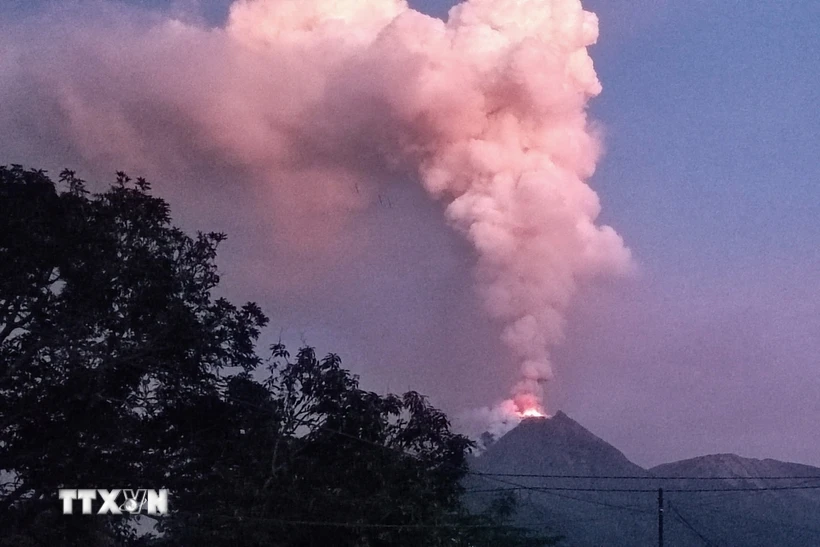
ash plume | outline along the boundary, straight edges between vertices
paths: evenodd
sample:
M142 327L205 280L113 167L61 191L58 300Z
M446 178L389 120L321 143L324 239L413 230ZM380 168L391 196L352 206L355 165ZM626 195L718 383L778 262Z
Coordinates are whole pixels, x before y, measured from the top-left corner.
M470 0L453 8L446 22L419 13L400 0L236 0L225 24L219 27L98 3L81 3L20 24L3 24L0 94L0 118L8 121L25 101L35 101L50 117L60 136L89 164L115 157L137 170L186 169L196 156L215 158L263 182L262 199L276 206L278 233L296 247L322 246L330 239L307 220L316 215L332 215L331 230L345 232L345 215L379 199L379 187L399 175L421 182L431 197L445 202L447 219L475 247L475 283L488 311L503 324L501 338L520 363L520 378L509 399L487 415L507 415L542 406L543 384L554 375L549 349L562 340L566 310L581 280L603 274L625 274L633 267L629 250L612 227L595 224L601 208L597 195L587 184L601 153L600 137L584 109L602 89L586 49L598 39L598 19L576 0Z

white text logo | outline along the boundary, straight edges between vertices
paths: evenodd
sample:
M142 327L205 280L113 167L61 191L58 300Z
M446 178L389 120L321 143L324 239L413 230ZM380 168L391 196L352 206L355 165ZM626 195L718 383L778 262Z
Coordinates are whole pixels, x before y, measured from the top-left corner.
M63 502L63 514L73 514L75 501L80 500L82 504L82 514L139 514L145 508L148 515L165 515L168 510L168 491L164 489L155 490L151 489L58 489L58 496ZM97 511L93 511L94 503L100 497L102 503Z

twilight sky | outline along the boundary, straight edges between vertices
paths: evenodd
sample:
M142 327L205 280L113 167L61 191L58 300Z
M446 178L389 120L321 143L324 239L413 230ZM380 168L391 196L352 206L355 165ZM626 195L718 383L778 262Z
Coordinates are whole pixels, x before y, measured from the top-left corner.
M604 91L590 102L590 115L602 125L605 152L591 181L603 208L597 224L611 224L631 250L639 274L584 282L567 308L566 339L551 352L555 376L547 389L547 410L561 409L643 466L720 451L820 465L820 280L820 115L819 102L820 4L810 0L741 3L718 0L586 0L584 8L599 15L600 38L589 50ZM372 390L419 390L454 416L501 401L518 378L517 360L498 339L503 325L486 314L472 282L476 251L445 221L444 203L430 199L421 186L364 158L361 174L352 162L341 182L371 196L343 221L288 213L290 195L268 191L244 165L267 151L246 148L221 157L204 145L186 148L191 135L176 119L191 115L180 105L204 102L205 91L186 89L184 77L167 87L148 85L145 92L129 92L141 83L122 63L177 66L141 32L154 20L173 15L200 27L225 25L228 0L113 3L10 2L0 16L0 30L12 30L0 43L0 161L47 167L53 173L68 165L90 179L109 180L115 168L150 177L157 193L170 199L177 220L188 229L222 229L230 235L220 254L225 293L234 300L257 300L273 321L264 344L279 336L294 345L304 339L322 352L335 351ZM51 89L71 89L64 97L94 97L94 108L74 107L71 127L60 121L63 114L50 95ZM200 37L191 59L214 58L213 81L233 78L210 38ZM410 1L412 8L444 19L452 2ZM142 115L134 122L96 104L121 101ZM52 46L80 33L84 50ZM390 180L378 186L356 186L360 174ZM109 41L111 20L121 24L122 46ZM171 89L176 99L157 107L148 103ZM90 135L81 128L94 126L104 114L105 130ZM320 143L308 143L322 154L355 154L345 150L322 151ZM248 69L250 85L271 86ZM26 51L25 56L9 55L11 43ZM271 80L288 67L271 67Z

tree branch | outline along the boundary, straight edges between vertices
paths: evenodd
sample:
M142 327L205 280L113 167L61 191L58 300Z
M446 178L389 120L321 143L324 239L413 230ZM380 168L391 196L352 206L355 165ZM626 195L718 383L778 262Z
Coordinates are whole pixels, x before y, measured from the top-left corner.
M0 513L4 513L25 494L30 491L31 491L27 484L23 482L12 492L7 496L4 499L0 500Z

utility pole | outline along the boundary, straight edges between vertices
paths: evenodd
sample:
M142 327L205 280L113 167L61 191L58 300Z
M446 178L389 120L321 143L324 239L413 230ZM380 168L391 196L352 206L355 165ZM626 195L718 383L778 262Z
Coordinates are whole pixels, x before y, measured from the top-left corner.
M658 546L663 547L663 511L664 513L663 504L663 489L659 487L658 492Z

